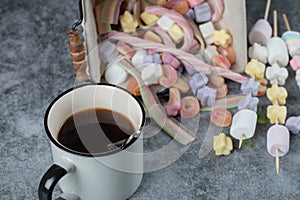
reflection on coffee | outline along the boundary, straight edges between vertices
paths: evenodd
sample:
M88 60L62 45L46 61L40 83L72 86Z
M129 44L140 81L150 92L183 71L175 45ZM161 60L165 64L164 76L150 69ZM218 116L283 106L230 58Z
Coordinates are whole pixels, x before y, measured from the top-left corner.
M114 111L109 110L105 109L89 109L76 113L67 119L59 131L58 136L58 142L64 146L72 150L82 153L88 153L92 154L99 153L104 153L108 151L108 147L113 143L117 143L128 138L132 134L135 132L134 127L130 120L121 114Z

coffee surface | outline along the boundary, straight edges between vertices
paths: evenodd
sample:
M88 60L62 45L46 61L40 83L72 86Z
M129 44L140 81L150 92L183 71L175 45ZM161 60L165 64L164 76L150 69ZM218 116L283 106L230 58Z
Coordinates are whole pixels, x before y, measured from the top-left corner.
M64 146L72 150L77 152L90 154L100 153L104 153L108 151L108 146L114 143L127 139L135 131L133 125L128 118L119 113L110 110L102 109L89 109L91 110L86 110L76 113L67 119L59 131L57 140Z

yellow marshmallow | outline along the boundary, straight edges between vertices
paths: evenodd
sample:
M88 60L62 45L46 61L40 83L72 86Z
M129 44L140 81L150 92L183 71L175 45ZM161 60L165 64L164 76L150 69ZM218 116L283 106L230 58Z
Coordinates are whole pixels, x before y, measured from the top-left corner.
M267 117L269 118L270 122L270 123L275 124L277 120L279 124L285 124L286 114L287 114L287 110L286 106L272 105L271 105L267 107Z
M125 11L123 16L122 14L120 17L120 21L122 28L123 31L126 32L135 32L136 29L138 25L138 22L134 15L133 16L130 12L126 11Z
M145 12L144 11L141 15L140 13L140 16L143 21L146 25L150 25L155 23L159 18L157 15L149 14Z
M222 47L227 48L232 42L232 38L231 36L227 31L223 30L215 30L213 34L213 40L215 45L224 46Z
M264 79L264 75L266 67L264 63L260 62L259 61L255 59L251 59L251 61L247 64L245 68L245 72L249 75L255 80L260 80Z
M214 136L214 138L213 147L216 155L229 155L231 151L233 148L233 146L231 138L227 137L224 133L220 133L218 136Z
M181 28L178 24L173 24L171 28L168 31L168 33L175 43L177 44L181 42L183 40L184 36L183 30Z
M267 90L267 96L270 101L274 104L277 104L282 105L286 104L286 99L288 95L288 94L285 88L283 87L278 87L277 85L273 85L272 87Z

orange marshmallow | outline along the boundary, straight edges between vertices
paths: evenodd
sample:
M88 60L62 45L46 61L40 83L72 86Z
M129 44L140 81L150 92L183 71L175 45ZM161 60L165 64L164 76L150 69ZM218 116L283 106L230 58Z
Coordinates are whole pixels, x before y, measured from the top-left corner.
M227 127L231 125L232 119L232 115L229 111L224 108L214 108L211 113L210 120L216 125L220 127Z

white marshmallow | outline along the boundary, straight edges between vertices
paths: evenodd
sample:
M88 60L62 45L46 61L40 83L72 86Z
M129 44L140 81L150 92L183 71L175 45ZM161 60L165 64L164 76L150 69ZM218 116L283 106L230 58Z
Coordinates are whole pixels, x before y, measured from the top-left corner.
M219 54L217 50L217 47L213 45L208 45L204 51L204 58L207 63L212 64L212 58L217 55Z
M150 64L142 70L141 75L142 79L144 80L146 85L149 85L158 83L158 79L162 76L162 68L160 64L156 64L152 63L153 64Z
M296 75L300 75L300 70L299 68L296 72Z
M266 72L266 77L270 82L272 84L278 83L276 84L280 85L284 85L285 83L285 81L288 77L288 70L285 68L279 67L279 65L275 63L271 67L267 67Z
M209 22L199 25L199 29L207 45L212 44L214 42L213 39L213 34L215 30L214 25L213 26L212 22Z
M249 56L251 59L255 59L261 62L266 64L267 63L268 55L268 51L266 47L261 45L257 43L254 43L252 47L249 48Z
M140 50L136 51L134 55L131 59L131 62L140 72L143 67L143 64L144 58L147 54L148 53L144 50Z
M233 116L232 123L230 130L230 135L234 137L235 139L239 140L241 135L242 133L243 135L243 139L247 139L253 137L253 136L255 132L257 120L257 116L256 112L246 109L244 109L239 111Z
M261 45L266 45L268 41L271 37L272 33L272 28L269 23L269 22L263 19L261 19L257 21L252 28L249 33L249 41L252 46L254 43L263 44Z
M115 65L112 66L106 69L105 74L105 78L108 83L117 85L123 83L126 79L128 75L126 71L125 71L121 68L115 64Z
M165 15L161 16L163 17L160 17L158 21L156 22L159 27L166 31L169 31L175 22L171 19Z
M283 156L288 153L290 144L290 136L289 131L285 126L281 125L272 125L274 126L270 127L267 133L267 147L269 154L275 157L276 155L276 150L278 147L279 151L279 155L280 157Z
M277 37L273 37L267 42L268 56L268 61L271 65L275 63L276 62L278 63L280 67L285 67L287 66L289 61L289 57L286 45L284 41L281 38Z
M104 41L99 47L99 55L101 59L104 63L108 63L112 61L112 60L118 56L118 51L116 49L116 45L113 43L109 41Z

